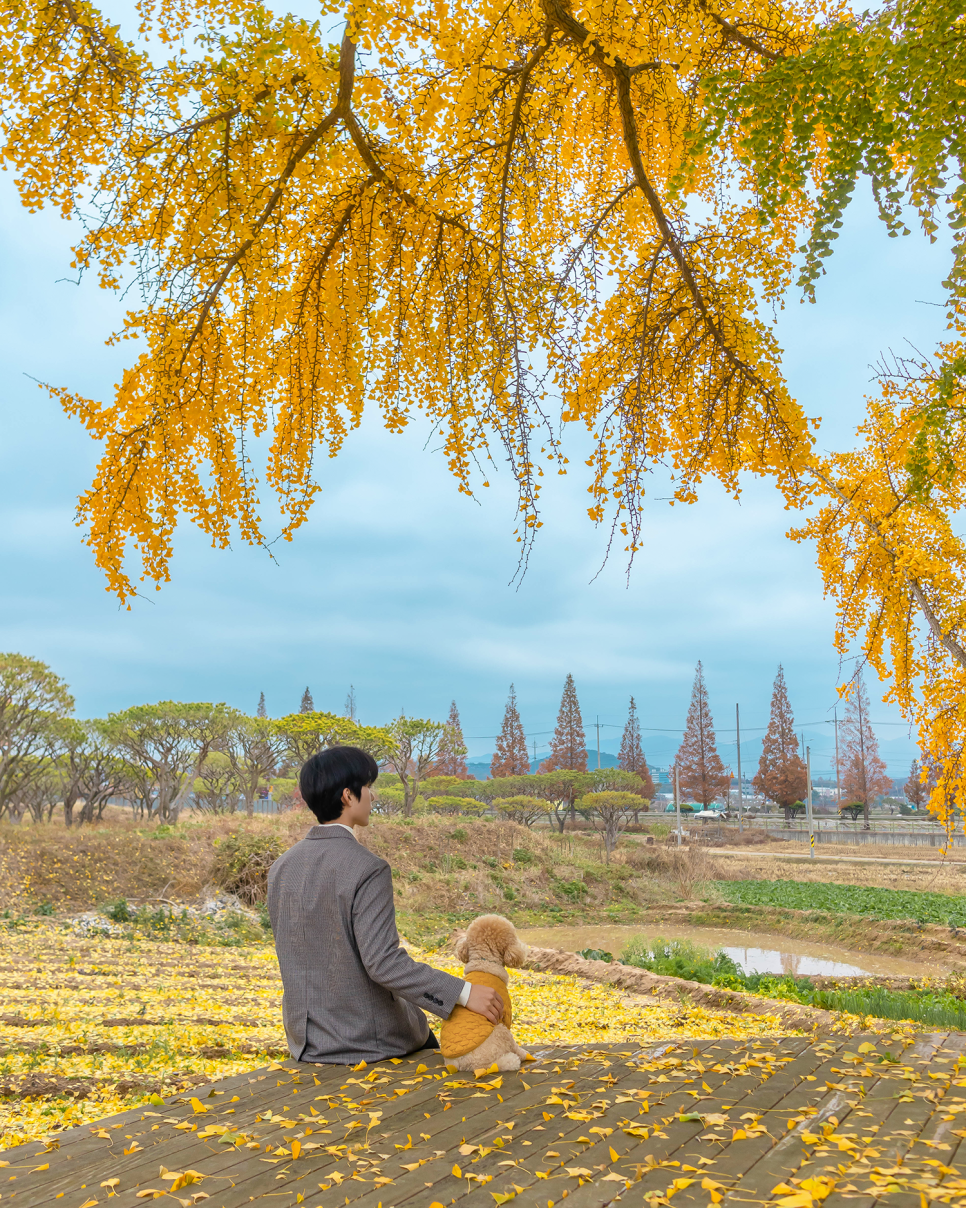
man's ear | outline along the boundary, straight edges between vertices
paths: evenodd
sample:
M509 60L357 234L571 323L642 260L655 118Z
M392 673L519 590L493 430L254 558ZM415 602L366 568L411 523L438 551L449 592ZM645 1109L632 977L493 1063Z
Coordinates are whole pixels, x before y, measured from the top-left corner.
M457 938L454 946L457 959L465 963L469 960L469 947L467 938L465 933L461 933Z

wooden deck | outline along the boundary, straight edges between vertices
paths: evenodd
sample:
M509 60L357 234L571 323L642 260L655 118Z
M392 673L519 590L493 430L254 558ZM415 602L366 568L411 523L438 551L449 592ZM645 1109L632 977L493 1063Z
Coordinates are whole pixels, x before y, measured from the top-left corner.
M283 1208L304 1203L309 1208L450 1208L493 1208L512 1199L516 1208L596 1208L619 1198L620 1205L778 1205L870 1208L879 1198L909 1208L940 1202L966 1206L966 1180L957 1173L957 1161L966 1169L966 1035L938 1033L903 1039L875 1036L814 1040L800 1036L761 1041L708 1040L544 1051L519 1074L449 1075L435 1051L355 1070L284 1063L220 1082L161 1105L139 1109L6 1152L0 1178L1 1207L135 1208L156 1198L209 1208Z

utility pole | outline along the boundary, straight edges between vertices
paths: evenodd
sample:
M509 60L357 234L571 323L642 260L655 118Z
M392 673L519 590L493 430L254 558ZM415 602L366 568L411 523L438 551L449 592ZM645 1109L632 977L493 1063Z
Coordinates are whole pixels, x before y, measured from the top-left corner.
M835 746L836 789L837 791L837 807L840 812L842 803L841 796L840 771L839 756L838 732L837 707L834 712Z
M675 762L674 769L674 796L675 802L676 824L677 846L680 847L682 843L681 820L680 802L679 779L678 767Z
M599 714L596 719L597 756L597 769L599 770L601 766L600 753L600 736L599 729L600 731Z
M741 768L740 743L740 717L739 706L736 702L736 733L737 755L738 795L738 815L739 833L743 833L743 798Z
M537 763L537 749L536 736L533 739L533 761L536 766Z
M809 832L810 857L815 859L815 834L813 821L812 804L812 789L810 765L810 748L806 748L806 810Z

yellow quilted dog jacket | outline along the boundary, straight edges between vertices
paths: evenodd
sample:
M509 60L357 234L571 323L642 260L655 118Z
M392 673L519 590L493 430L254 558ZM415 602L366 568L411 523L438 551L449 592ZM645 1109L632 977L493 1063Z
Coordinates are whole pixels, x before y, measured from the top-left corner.
M494 1027L485 1017L465 1007L457 1005L447 1020L443 1022L440 1040L441 1051L444 1058L458 1058L474 1050L488 1038ZM465 975L465 980L474 985L484 985L496 990L504 1002L504 1010L501 1022L509 1029L512 1025L512 1008L508 987L497 975L484 972L472 972Z

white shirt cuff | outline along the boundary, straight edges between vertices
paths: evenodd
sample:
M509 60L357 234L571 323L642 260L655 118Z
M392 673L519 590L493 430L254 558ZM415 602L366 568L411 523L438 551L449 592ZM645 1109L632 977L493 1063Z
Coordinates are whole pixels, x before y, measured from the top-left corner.
M457 1005L465 1007L467 1006L472 986L471 982L465 981L463 988L458 997L457 1001Z

